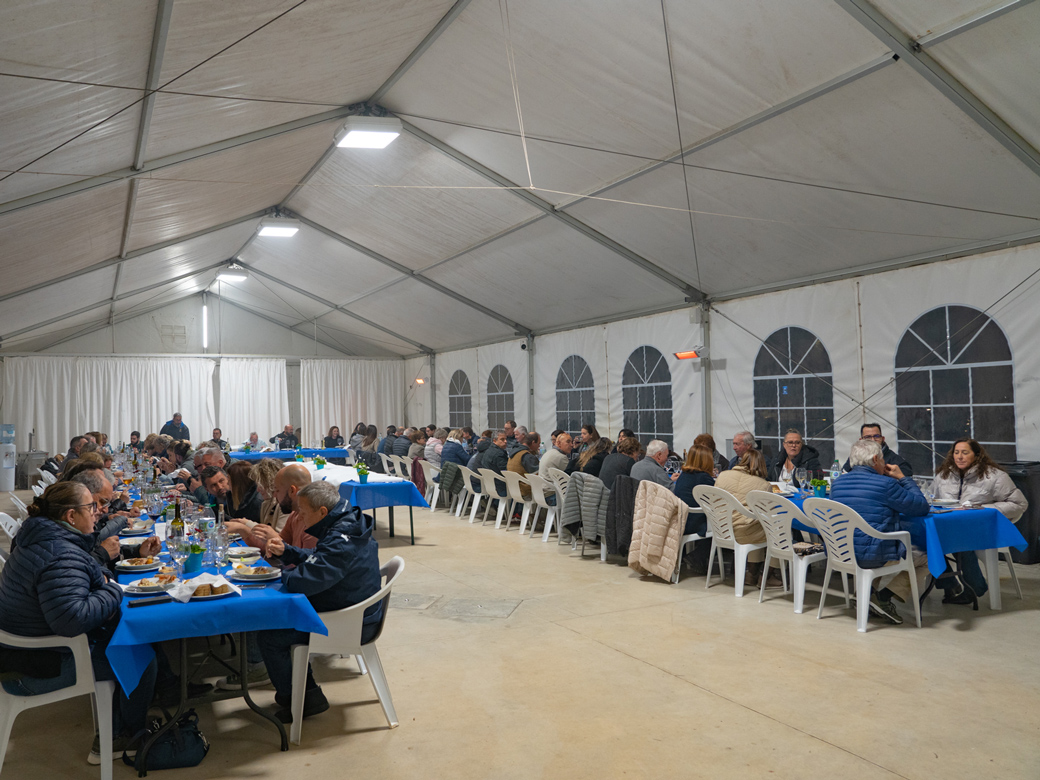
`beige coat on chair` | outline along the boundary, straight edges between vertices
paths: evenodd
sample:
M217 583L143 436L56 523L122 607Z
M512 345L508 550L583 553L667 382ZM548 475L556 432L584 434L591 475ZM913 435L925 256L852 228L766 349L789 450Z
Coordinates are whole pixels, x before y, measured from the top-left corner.
M633 533L628 559L629 567L640 573L649 573L670 582L679 556L680 541L689 510L688 506L674 495L669 489L648 480L640 481L636 495L633 519Z

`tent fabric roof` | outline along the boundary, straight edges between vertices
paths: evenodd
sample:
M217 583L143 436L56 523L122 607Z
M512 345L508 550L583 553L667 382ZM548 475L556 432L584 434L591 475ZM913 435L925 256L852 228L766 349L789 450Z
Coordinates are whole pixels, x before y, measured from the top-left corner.
M1040 239L1040 2L898 0L689 0L599 0L500 2L493 0L264 0L243 5L182 0L67 1L26 0L0 9L0 353L43 350L65 338L204 291L358 356L393 356L447 349L681 306L698 298L722 299ZM401 116L406 132L383 151L333 149L333 135L364 103ZM257 238L258 220L278 209L305 222L293 240ZM217 267L234 257L253 272L241 285L215 283Z

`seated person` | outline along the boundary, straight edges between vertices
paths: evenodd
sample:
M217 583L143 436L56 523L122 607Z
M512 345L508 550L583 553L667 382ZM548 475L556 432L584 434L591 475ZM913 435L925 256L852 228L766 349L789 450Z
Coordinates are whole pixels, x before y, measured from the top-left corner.
M445 442L448 436L448 430L441 428L435 430L434 434L429 437L424 452L424 459L431 463L434 467L439 469L441 465L441 453Z
M599 476L609 490L613 488L616 477L622 475L629 477L640 451L640 445L637 439L630 437L624 439L620 439L615 447L613 452L606 457L601 468Z
M720 473L729 468L729 463L722 454L718 452L714 438L710 434L702 433L695 438L694 442L694 446L703 446L709 449L713 453L714 471Z
M928 502L912 478L904 475L897 466L885 464L880 444L875 441L860 439L852 445L850 456L852 470L832 483L831 498L852 508L870 525L881 532L910 530L913 525L912 518L926 516L930 510ZM878 568L895 563L908 555L912 556L919 593L923 593L928 574L926 553L918 549L906 550L901 542L870 537L857 530L853 538L857 563L863 568ZM906 572L901 572L884 589L871 593L870 604L871 612L896 624L904 622L892 602L893 597L902 602L911 598L910 580Z
M402 457L406 457L411 445L411 434L417 429L410 427L403 430L403 435L397 436L392 445L392 454Z
M529 474L537 474L539 466L538 452L541 442L540 435L536 432L525 432L523 439L525 446L513 454L508 461L507 470L525 476ZM529 500L531 496L531 488L525 484L520 484L521 494L525 500Z
M466 447L461 429L456 429L447 434L447 439L444 443L440 455L442 464L446 462L453 462L460 466L466 466L469 459L469 454Z
M0 630L23 637L88 635L94 675L97 680L116 680L105 651L121 615L122 590L90 553L93 546L97 504L85 485L72 482L60 482L48 487L31 505L0 578ZM69 651L58 649L51 651L32 650L27 653L5 653L7 667L3 687L8 693L25 696L42 694L72 685L76 679L74 658ZM120 757L138 731L144 728L149 704L154 692L157 665L154 657L145 669L136 688L128 694L117 684L113 713L113 753L101 757L99 737L95 736L88 762L94 765ZM47 671L30 668L45 660L55 665Z
M306 533L306 528L299 519L297 499L299 490L311 483L311 473L303 464L291 463L282 467L274 476L272 498L277 502L282 513L287 516L283 527L277 531L270 525L258 524L251 527L251 534L248 539L248 544L259 547L265 555L266 545L272 539L279 538L286 543L296 547L308 549L313 547L316 541L313 537Z
M507 435L504 429L495 434L490 444L483 453L480 462L480 468L485 468L500 474L508 468L508 456L506 450L508 444Z
M573 437L567 432L559 431L554 439L552 448L543 455L540 460L538 474L544 478L548 478L548 470L554 468L565 472L570 463L570 456L573 449Z
M345 446L344 438L340 434L340 429L336 426L331 426L327 435L322 442L325 449L340 448Z
M607 437L597 437L592 444L585 447L577 459L572 459L565 473L571 473L579 471L598 477L601 471L604 462L614 444Z
M774 466L776 480L790 482L796 487L801 487L794 475L797 468L804 468L811 472L822 470L818 451L814 448L805 444L799 431L793 428L787 430L784 437L783 448Z
M393 454L393 445L398 435L398 428L392 425L387 427L385 437L380 444L380 449L377 451L387 455Z
M734 468L746 451L757 449L757 442L753 433L745 430L737 433L733 436L732 443L735 455L728 463L727 468Z
M366 434L357 449L363 451L375 453L379 451L379 446L380 442L377 428L373 425L369 425L366 430Z
M359 422L355 427L348 441L350 447L356 449L360 446L366 435L368 426L363 422Z
M214 428L212 431L212 436L211 440L213 444L223 452L230 452L230 444L222 438L222 432L220 428Z
M242 445L243 449L247 448L251 451L260 451L266 449L264 443L260 442L257 432L251 432L249 437Z
M130 436L129 447L133 450L139 453L143 450L144 444L140 437L140 432L135 430L131 432Z
M281 433L277 434L269 439L270 444L275 444L278 450L295 449L299 444L299 440L292 425L286 425Z
M963 438L956 441L937 471L932 488L935 498L955 500L962 503L957 509L991 507L1000 512L1012 522L1017 522L1029 506L1026 498L1003 469L989 457L982 445L970 438ZM966 583L979 598L989 590L974 550L955 554ZM962 604L973 603L975 599L967 591L956 596L950 593L953 583L941 576L936 585L946 591L944 603Z
M881 445L884 460L886 464L898 466L904 476L913 476L913 468L910 463L888 447L882 434L880 425L873 423L868 423L861 426L861 439L877 441ZM852 467L848 459L843 466L843 472L849 472Z
M411 461L418 457L423 457L428 438L425 429L415 429L409 436L410 442L407 455L408 460Z
M249 472L249 477L255 482L257 491L262 499L259 522L255 522L245 518L226 521L229 532L241 534L246 544L259 547L262 540L254 540L252 536L253 528L260 523L280 532L285 526L291 510L283 512L279 503L274 496L274 484L277 473L286 465L280 460L273 458L264 458L253 465Z
M746 506L747 494L754 490L771 492L772 487L767 480L767 466L763 454L757 450L748 450L741 458L736 467L722 471L715 480L715 486L732 494L738 501ZM749 514L733 513L732 520L735 540L742 544L758 544L766 541L765 532L758 520ZM756 549L748 553L748 566L745 577L745 584L754 586L759 584L759 578L762 572L765 553L763 549ZM767 587L782 586L782 581L776 568L771 567L767 580Z
M687 453L686 459L676 480L674 489L676 496L691 508L698 508L699 504L692 493L694 487L702 485L714 486L715 481L712 475L715 465L713 451L706 447L695 444ZM707 530L707 521L705 513L690 513L683 531L684 535L695 534L704 535Z
M647 479L666 487L671 487L673 480L663 468L669 454L669 449L666 442L654 439L646 446L646 457L634 464L630 473L631 478L641 481Z
M256 484L248 476L253 463L246 461L234 461L227 470L211 467L205 468L200 476L203 486L217 503L224 505L226 517L230 519L244 518L259 524L262 500L256 489Z
M373 537L374 521L340 497L336 487L326 482L315 482L299 490L297 497L297 512L303 526L316 541L314 548L307 551L287 544L279 537L268 542L266 554L286 567L282 574L282 586L285 591L305 594L317 612L338 610L360 603L377 592L381 586L377 543ZM276 690L275 701L280 707L275 714L284 723L291 723L292 667L291 646L309 643L309 634L293 629L277 629L258 632L257 641L271 680ZM308 664L303 717L309 717L329 709L329 705ZM365 609L361 642L371 641L378 631L384 605L380 602Z

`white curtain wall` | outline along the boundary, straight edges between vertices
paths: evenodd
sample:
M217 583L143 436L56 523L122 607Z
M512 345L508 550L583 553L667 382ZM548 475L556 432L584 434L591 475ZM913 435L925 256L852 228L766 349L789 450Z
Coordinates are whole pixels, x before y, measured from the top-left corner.
M376 425L381 431L391 424L400 425L404 418L404 404L406 385L404 360L301 360L301 390L302 424L304 439L307 443L326 435L330 427L338 425L345 438L358 422Z
M245 441L254 430L263 439L267 439L279 432L289 421L289 411L286 366L285 359L223 358L220 363L219 372L219 425L226 440L233 445ZM304 429L309 441L313 432Z
M36 429L36 448L65 453L72 436L88 430L98 430L108 434L110 443L128 440L131 430L145 432L158 431L174 412L180 412L195 441L209 436L215 421L213 382L214 360L196 358L12 357L5 360L4 383L4 420L15 424L18 448L27 448L30 430Z

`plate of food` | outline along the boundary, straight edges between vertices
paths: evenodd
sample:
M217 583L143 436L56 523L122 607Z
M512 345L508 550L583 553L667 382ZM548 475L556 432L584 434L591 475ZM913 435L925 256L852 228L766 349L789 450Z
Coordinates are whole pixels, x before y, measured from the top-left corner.
M147 571L159 569L162 564L160 560L156 557L139 557L122 560L116 563L116 568L127 571Z
M194 601L199 600L206 600L219 598L235 594L235 591L227 584L212 585L208 584L204 584L196 587L190 600Z
M152 534L152 529L148 527L139 528L135 527L129 527L120 531L120 536L144 536Z
M245 566L237 566L226 575L232 579L237 579L247 581L256 581L275 580L280 578L281 572L278 568L267 566L259 566L255 567Z
M176 575L168 574L160 574L154 577L141 579L131 583L126 587L125 592L131 595L141 595L165 591L177 584L177 579Z
M255 547L237 546L235 547L230 547L228 551L228 556L232 558L242 558L260 555L260 549Z

